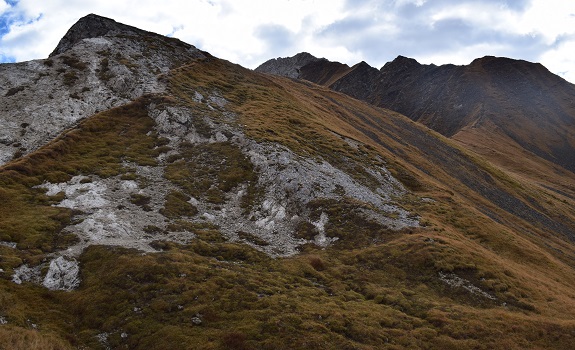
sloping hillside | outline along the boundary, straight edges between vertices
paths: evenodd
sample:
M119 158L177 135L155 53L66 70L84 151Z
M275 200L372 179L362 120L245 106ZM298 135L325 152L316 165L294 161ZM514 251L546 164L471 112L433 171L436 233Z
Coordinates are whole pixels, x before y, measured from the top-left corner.
M486 56L476 60L466 66L445 65L441 66L423 65L412 59L400 56L378 70L362 62L352 67L307 55L307 59L298 65L296 77L318 83L375 105L395 110L458 142L462 145L520 177L525 177L573 196L575 161L575 86L550 72L541 65L519 60ZM263 64L255 70L284 75L279 66L292 66L296 57L268 61L275 62L275 66Z
M511 348L570 348L575 340L575 300L574 199L514 177L455 143L398 113L376 107L314 84L250 71L204 52L154 77L163 88L83 118L36 151L5 163L0 169L0 334L6 349L110 348L115 349L248 349ZM146 35L105 32L104 38L144 45ZM95 40L84 38L59 56ZM59 90L76 89L53 79Z

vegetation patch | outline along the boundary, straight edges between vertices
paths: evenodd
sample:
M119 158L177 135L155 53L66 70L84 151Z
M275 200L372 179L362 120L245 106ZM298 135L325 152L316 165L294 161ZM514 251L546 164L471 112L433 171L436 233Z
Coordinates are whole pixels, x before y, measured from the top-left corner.
M109 110L86 119L80 123L78 127L62 135L30 156L24 158L6 165L2 171L14 171L33 183L39 184L54 174L60 172L71 175L93 174L103 177L113 176L124 172L122 165L125 161L143 165L156 165L158 152L155 148L156 137L152 130L155 123L147 114L146 106L151 100L147 98L143 98L130 104Z
M381 224L367 217L365 211L375 209L367 204L347 198L342 200L328 199L317 199L310 202L308 206L311 210L311 216L312 220L319 220L321 213L327 214L328 220L325 226L325 233L327 237L338 237L338 241L334 242L336 247L345 248L350 248L370 245L376 242L380 242L388 240L398 234ZM305 224L301 224L297 232L298 236L302 238L311 239L318 233L316 227L305 222Z
M405 187L411 191L417 192L425 190L425 186L421 183L415 175L407 170L402 166L398 164L394 165L396 166L391 167L391 171L392 175L402 183Z
M109 66L109 59L105 56L100 62L98 76L100 80L105 81L109 81L113 76Z
M195 216L198 212L197 208L192 204L188 202L191 198L180 192L176 191L171 191L166 197L164 207L160 211L161 214L169 218L190 217Z
M74 85L79 78L78 77L76 72L74 71L67 71L63 76L63 83L68 86L70 86Z
M208 222L193 222L182 220L176 220L169 224L167 228L167 232L178 232L185 231L194 233L198 239L206 242L215 243L222 243L228 240L222 235L218 229L218 226Z
M404 266L393 263L402 246L377 245L357 250L320 250L286 259L272 259L245 245L194 240L192 244L184 246L166 242L159 244L163 251L152 255L122 248L90 246L81 257L82 283L80 289L69 293L42 292L50 297L43 300L51 310L41 320L53 319L59 327L54 333L35 333L64 348L81 345L90 348L101 348L97 335L106 333L106 341L109 347L158 349L186 344L200 344L202 349L242 348L282 348L289 342L290 348L303 349L312 346L324 349L358 348L497 348L505 344L513 344L511 348L535 346L568 349L575 326L572 321L553 320L537 316L526 318L524 314L501 308L485 308L461 304L447 294L439 297L437 289L427 287L433 283L425 271L414 275ZM21 317L34 317L23 308ZM16 309L9 310L10 320L14 320ZM30 298L32 294L19 294L18 299ZM535 329L538 336L524 337ZM72 316L61 316L64 310Z
M132 194L130 198L130 202L141 207L146 211L150 211L152 210L150 206L149 205L152 199L148 196L140 194Z
M88 67L87 63L81 61L75 56L71 55L62 55L59 57L62 61L62 62L72 68L79 70L84 70Z
M46 196L38 191L32 190L0 174L0 217L0 241L15 242L19 249L35 252L52 252L66 247L68 243L74 243L73 236L62 233L62 229L70 222L72 213L69 209L53 207L54 199Z
M237 232L239 238L246 241L254 244L260 246L268 246L269 244L268 242L264 240L253 234L247 232L241 231Z
M187 145L181 149L181 159L170 164L166 168L165 177L179 186L189 195L199 199L204 199L211 203L220 204L224 202L226 194L243 183L247 183L247 192L251 199L256 189L257 176L251 163L238 147L228 142L222 143L212 143L196 145Z

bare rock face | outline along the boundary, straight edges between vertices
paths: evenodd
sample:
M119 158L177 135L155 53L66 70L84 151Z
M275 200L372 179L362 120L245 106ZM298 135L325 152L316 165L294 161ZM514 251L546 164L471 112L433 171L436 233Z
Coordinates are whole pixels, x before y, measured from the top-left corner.
M73 209L82 212L76 218L79 223L68 226L65 230L78 236L80 242L66 250L67 255L77 256L89 245L115 245L150 252L156 251L150 244L159 239L186 244L197 236L182 226L182 221L193 227L216 227L225 239L234 242L243 242L273 257L290 256L298 253L300 246L310 243L325 247L337 241L339 237L326 237L325 227L333 218L323 211L316 219L309 208L311 202L319 198L336 201L348 199L367 204L360 214L366 221L371 221L393 230L419 226L419 218L397 205L394 199L407 195L407 189L384 167L364 167L378 183L375 189L359 182L349 174L326 161L302 156L279 144L257 142L246 136L238 125L235 114L226 108L227 102L216 92L205 96L196 91L196 102L218 113L226 123L214 123L211 118L184 107L150 105L148 113L156 122L156 133L169 140L170 154L159 155L157 166L141 166L125 163L123 167L133 170L139 181L123 179L121 175L108 178L77 176L64 183L45 183L39 186L50 196L63 192L65 197L57 206ZM197 209L195 214L178 218L166 217L162 210L170 192L185 192L179 185L166 178L167 157L178 155L183 143L198 146L209 144L215 146L229 145L235 148L249 160L257 177L256 184L262 194L247 208L241 204L247 194L250 180L246 179L228 192L221 202L214 203L203 197L191 198L187 201ZM303 224L313 225L315 237L309 240L296 236L297 227ZM207 125L209 130L199 135L195 127L198 123ZM147 198L146 211L132 199ZM197 167L209 166L198 161ZM233 161L222 157L221 162Z
M268 73L276 75L285 76L291 78L298 78L300 74L300 68L309 64L310 63L321 60L306 52L302 52L292 57L272 59L268 61L256 68L256 71Z
M79 267L78 263L75 259L67 258L61 256L50 261L49 269L43 281L43 285L50 290L72 290L79 286L80 282L79 273Z
M191 60L206 57L195 47L175 39L165 37L118 23L112 20L89 14L72 27L48 59L10 64L0 64L0 126L0 165L34 151L80 120L88 116L128 102L144 94L162 92L166 88L160 77L171 69Z
M22 265L15 269L12 277L12 281L17 284L21 284L24 282L30 282L42 285L48 289L53 290L72 290L78 287L80 283L79 271L80 272L78 261L71 257L59 256L53 259L48 263L44 263L30 268L27 264ZM47 273L43 277L42 272L47 267Z
M100 37L110 34L111 32L118 33L122 32L126 34L139 34L144 32L143 30L123 24L117 22L111 19L93 14L89 14L81 19L71 27L61 40L55 49L50 55L50 57L63 53L71 48L84 39Z

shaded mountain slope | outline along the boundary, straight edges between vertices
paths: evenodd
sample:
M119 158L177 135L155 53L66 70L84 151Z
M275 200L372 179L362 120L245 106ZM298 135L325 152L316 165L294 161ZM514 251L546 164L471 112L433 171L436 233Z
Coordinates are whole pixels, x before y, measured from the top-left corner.
M501 136L500 140L505 144L516 144L536 156L559 165L572 172L575 170L575 86L550 72L541 65L519 60L486 56L476 60L466 66L446 65L442 66L422 65L412 59L400 56L377 71L363 62L352 67L342 77L340 73L333 80L317 74L327 70L338 63L308 59L310 63L299 68L299 78L321 84L376 105L397 111L443 134L479 150L485 147L477 139L497 129ZM267 71L263 64L255 70ZM501 151L500 145L495 144L492 148ZM506 158L511 160L517 155L513 153ZM489 152L483 151L483 155L489 157Z
M164 89L140 96L82 119L41 148L4 164L0 169L0 335L7 347L24 349L32 340L42 348L234 349L451 348L570 348L575 338L575 298L574 199L509 174L450 140L395 112L373 106L316 84L257 73L202 52L155 77ZM147 40L146 36L127 38L132 45Z

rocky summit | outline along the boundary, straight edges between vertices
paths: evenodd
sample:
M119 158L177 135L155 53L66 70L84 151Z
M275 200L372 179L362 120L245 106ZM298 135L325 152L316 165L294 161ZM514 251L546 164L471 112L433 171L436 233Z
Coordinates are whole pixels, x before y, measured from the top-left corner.
M575 180L561 153L572 128L558 135L557 147L540 148L548 141L533 139L528 145L520 142L535 129L529 124L512 134L499 116L510 111L516 98L490 100L507 91L507 76L524 92L534 80L547 87L541 99L559 101L569 95L562 81L547 76L543 67L505 59L483 58L464 68L426 66L402 56L378 70L363 62L352 67L303 53L290 58L272 60L253 71L220 59L189 44L91 14L76 22L47 59L0 65L0 163L0 348L13 349L414 349L543 348L570 349L575 341L575 245ZM423 103L406 80L435 95L429 76L450 77L443 87L457 111L467 111L481 99L485 112L445 122L438 117L443 107ZM484 151L471 135L479 135L482 125L488 125L495 155ZM375 102L394 98L402 108L384 109ZM461 86L481 78L485 82L470 94ZM438 111L418 119L421 104ZM570 125L567 111L561 124L556 120L541 125ZM535 125L544 119L534 112L528 116ZM434 120L437 132L427 127L424 120ZM531 165L527 174L517 163ZM386 95L374 87L384 83Z
M0 121L3 127L0 133L0 163L5 163L15 157L19 157L37 149L80 120L95 113L124 104L145 94L161 92L165 85L158 81L158 76L185 61L204 56L198 49L186 43L117 23L110 19L89 14L77 22L62 39L48 59L0 65Z

